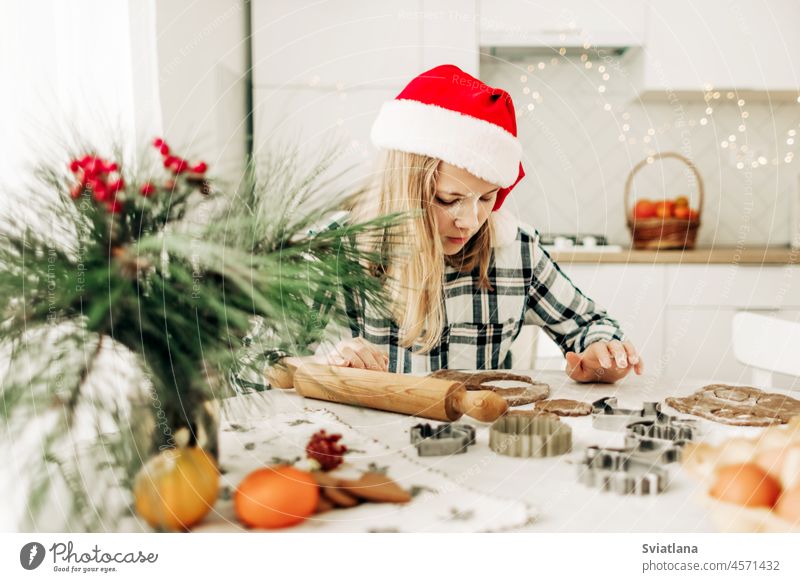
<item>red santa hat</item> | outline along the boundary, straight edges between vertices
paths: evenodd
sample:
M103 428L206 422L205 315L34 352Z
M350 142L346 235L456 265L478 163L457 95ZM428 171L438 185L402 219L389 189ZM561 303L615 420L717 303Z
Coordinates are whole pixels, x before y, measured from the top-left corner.
M372 127L371 136L373 144L377 147L436 157L500 187L493 210L499 209L507 195L524 176L521 160L521 146L518 140L514 107L510 95L502 89L491 87L453 65L442 65L416 76L392 101L384 103Z

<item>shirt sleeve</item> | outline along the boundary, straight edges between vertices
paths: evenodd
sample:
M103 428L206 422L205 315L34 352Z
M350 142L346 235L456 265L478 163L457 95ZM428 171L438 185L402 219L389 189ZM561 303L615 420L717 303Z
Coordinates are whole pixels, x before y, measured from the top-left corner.
M311 348L316 356L326 356L332 353L337 343L344 339L364 336L364 316L359 304L357 292L349 293L344 289L340 289L335 297L328 297L327 301L315 303L314 308L319 314L319 319L324 322L325 327L319 343ZM333 310L346 314L347 325L343 325L330 316Z
M598 341L623 340L625 336L618 322L607 315L606 311L580 291L561 270L540 243L537 232L531 245L533 272L527 299L525 322L540 326L557 344L564 353L571 351L579 353L585 350L589 345Z

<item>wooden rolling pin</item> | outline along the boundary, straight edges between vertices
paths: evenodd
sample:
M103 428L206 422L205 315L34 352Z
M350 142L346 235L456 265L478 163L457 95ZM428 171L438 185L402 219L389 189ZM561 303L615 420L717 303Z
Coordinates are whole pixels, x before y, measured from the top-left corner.
M288 357L266 372L271 386L278 388L293 388L304 397L395 412L436 420L451 422L458 420L464 414L483 422L494 421L505 413L508 406L504 398L489 390L469 391L460 383L440 379L325 365L312 362L307 359Z

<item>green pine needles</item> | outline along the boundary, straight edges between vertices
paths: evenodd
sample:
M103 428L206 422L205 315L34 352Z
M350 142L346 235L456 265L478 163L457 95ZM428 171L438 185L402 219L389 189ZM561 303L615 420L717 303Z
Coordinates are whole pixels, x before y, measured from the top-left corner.
M175 432L184 426L199 443L198 411L205 411L209 402L235 394L228 381L231 371L261 374L265 362L257 357L242 357L256 333L260 350L271 347L298 354L308 353L330 321L346 321L336 296L344 289L360 291L373 306L385 305L380 281L371 275L370 266L381 260L358 242L384 236L403 217L391 216L360 224L341 223L309 233L346 202L345 192L334 191L339 176L330 176L334 152L309 165L294 149L251 164L236 193L229 194L207 177L207 164L178 158L161 138L153 143L158 153L131 169L93 153L59 161L36 171L36 185L25 193L25 205L36 221L17 228L8 222L0 233L0 347L9 365L2 386L5 437L13 443L26 431L40 431L33 465L25 528L47 529L46 509L54 482L66 490L69 529L114 529L119 517L131 512L124 502L113 511L105 489L129 487L134 473L155 449L175 445ZM89 470L80 466L76 419L81 408L89 410L103 436ZM143 400L153 415L151 431L125 411ZM115 381L132 387L130 395L115 393L104 380L110 372ZM216 437L212 434L207 445L215 452ZM131 373L116 367L129 362Z

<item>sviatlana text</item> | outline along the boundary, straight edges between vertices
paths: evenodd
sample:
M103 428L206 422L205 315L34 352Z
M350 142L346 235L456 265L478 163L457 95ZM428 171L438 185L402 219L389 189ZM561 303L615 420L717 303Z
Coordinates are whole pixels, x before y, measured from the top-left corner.
M680 545L673 543L668 544L642 544L642 553L646 554L650 553L669 554L686 554L690 553L694 554L698 554L698 547L695 545Z

